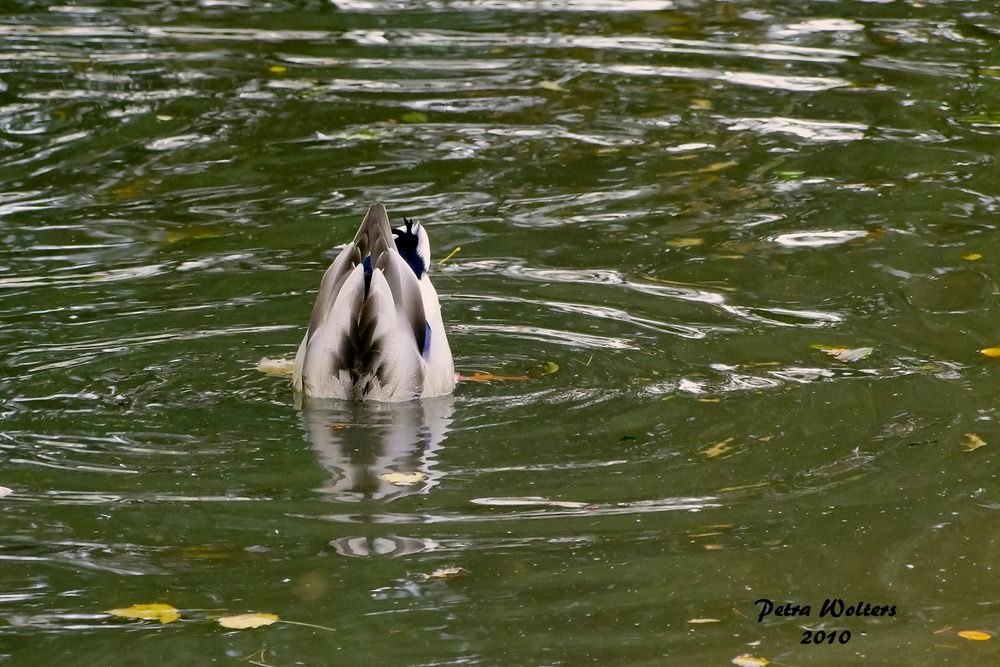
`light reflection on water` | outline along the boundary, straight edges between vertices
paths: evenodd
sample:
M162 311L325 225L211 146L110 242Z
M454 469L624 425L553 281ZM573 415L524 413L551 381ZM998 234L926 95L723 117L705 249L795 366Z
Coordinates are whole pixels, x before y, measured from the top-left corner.
M993 513L996 369L978 350L995 345L997 117L994 8L986 3L694 3L635 1L146 2L45 6L23 0L0 21L0 362L0 484L14 491L1 499L0 661L99 663L117 655L182 664L225 658L326 665L352 655L387 664L727 663L747 651L781 663L849 664L863 660L975 663L983 657L942 627L995 629ZM530 379L462 385L448 401L400 406L295 405L285 381L255 371L259 358L293 355L319 276L373 200L428 224L437 261L461 249L434 272L459 369ZM851 621L855 639L844 647L801 647L795 618L756 624L751 601L763 597L812 603L833 595L899 604L900 617ZM256 610L337 629L335 634L277 625L263 634L206 632L209 614ZM183 607L185 622L166 626L110 620L100 610L156 600ZM838 362L816 346L872 347L863 360ZM968 432L989 445L965 452Z

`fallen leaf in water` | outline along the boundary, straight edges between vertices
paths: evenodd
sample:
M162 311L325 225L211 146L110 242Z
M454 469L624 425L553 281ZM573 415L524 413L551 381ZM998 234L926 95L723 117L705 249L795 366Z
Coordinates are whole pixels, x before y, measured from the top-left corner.
M288 69L284 66L280 65L274 65L269 68L270 72L278 74L284 73Z
M978 641L983 641L991 639L992 636L988 633L979 631L970 631L961 631L957 633L959 637L966 639Z
M193 226L169 230L164 233L164 240L168 243L172 244L187 240L199 240L219 238L225 236L225 232L218 229L203 227Z
M380 474L380 478L389 483L396 486L412 486L426 479L427 475L418 471L407 473L393 472Z
M731 662L739 667L763 667L771 663L766 658L753 656L749 654L744 654L734 658Z
M810 346L814 349L821 350L836 359L843 362L854 362L869 356L875 349L871 347L851 348L824 345L822 344L817 344Z
M688 237L686 238L678 238L665 241L665 245L675 248L682 248L693 247L701 245L705 241L701 238L693 237Z
M559 369L559 365L551 361L547 361L542 364L541 371L541 375L548 375L556 373Z
M991 347L980 350L980 353L986 356L993 358L1000 358L1000 347Z
M538 83L537 86L539 88L552 91L561 92L566 90L556 81L543 80Z
M456 246L446 257L438 262L438 267L442 266L451 259L461 250L461 246Z
M125 618L145 620L156 620L164 624L173 622L180 618L180 614L178 610L170 605L169 604L139 604L124 608L120 608L109 610L103 612L111 615Z
M971 253L960 257L964 260L969 261L977 261L982 259L983 255L979 253Z
M688 624L700 624L721 622L720 619L710 618L696 618L688 620Z
M695 98L691 100L690 107L694 109L703 110L711 110L713 107L711 100L706 99L702 98Z
M527 376L511 376L497 375L490 373L476 371L470 376L458 375L458 381L479 382L506 381L521 381L531 379Z
M262 358L258 363L256 369L261 372L271 375L284 376L292 374L294 365L294 359L290 358Z
M805 175L805 171L793 170L785 170L776 172L776 174L780 179L792 181L801 179Z
M965 440L962 445L965 452L970 452L984 446L987 444L984 440L974 433L964 433Z
M705 167L698 169L696 173L712 173L726 169L737 165L738 161L725 161L713 163Z
M416 124L417 123L426 123L429 119L426 114L418 111L411 111L400 116L400 120L406 123Z
M717 458L727 454L733 449L732 445L730 443L734 440L733 436L715 444L702 452L705 455L710 458Z
M471 574L471 572L465 568L457 566L445 566L435 570L431 573L422 575L425 580L444 579L448 579L469 574Z
M1 486L0 487L0 498L4 497L13 493L13 490L7 487Z
M270 625L279 620L279 616L268 613L248 613L238 615L222 617L218 619L219 624L223 627L231 629L250 629Z

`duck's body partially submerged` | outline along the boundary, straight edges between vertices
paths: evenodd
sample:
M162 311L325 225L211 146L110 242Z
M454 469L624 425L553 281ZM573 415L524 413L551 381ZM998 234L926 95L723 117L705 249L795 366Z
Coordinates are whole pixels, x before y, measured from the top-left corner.
M443 324L437 295L428 275L430 257L428 236L420 225L405 219L405 226L392 231L384 205L377 203L369 210L354 239L341 251L322 279L307 331L296 355L293 372L293 389L307 396L356 400L399 401L451 394L455 384L453 361Z

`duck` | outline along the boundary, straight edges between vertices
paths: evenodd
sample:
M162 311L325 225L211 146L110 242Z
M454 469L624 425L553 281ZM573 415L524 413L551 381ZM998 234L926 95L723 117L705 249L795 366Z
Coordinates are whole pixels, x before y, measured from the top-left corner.
M396 402L450 395L456 382L453 359L443 322L438 295L430 280L430 242L425 228L416 221L403 217L403 225L392 230L384 203L371 205L352 242L344 247L322 277L308 326L293 363L292 381L294 390L299 396L357 401Z

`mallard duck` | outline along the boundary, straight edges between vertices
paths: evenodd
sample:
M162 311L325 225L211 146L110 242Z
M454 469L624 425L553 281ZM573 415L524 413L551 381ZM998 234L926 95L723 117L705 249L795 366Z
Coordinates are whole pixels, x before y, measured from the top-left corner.
M429 277L430 247L427 233L421 224L405 218L403 226L392 230L384 205L378 202L369 209L352 242L342 250L322 278L307 330L299 348L293 365L293 388L304 396L371 401L402 401L450 394L455 386L454 366L441 315L438 297Z

